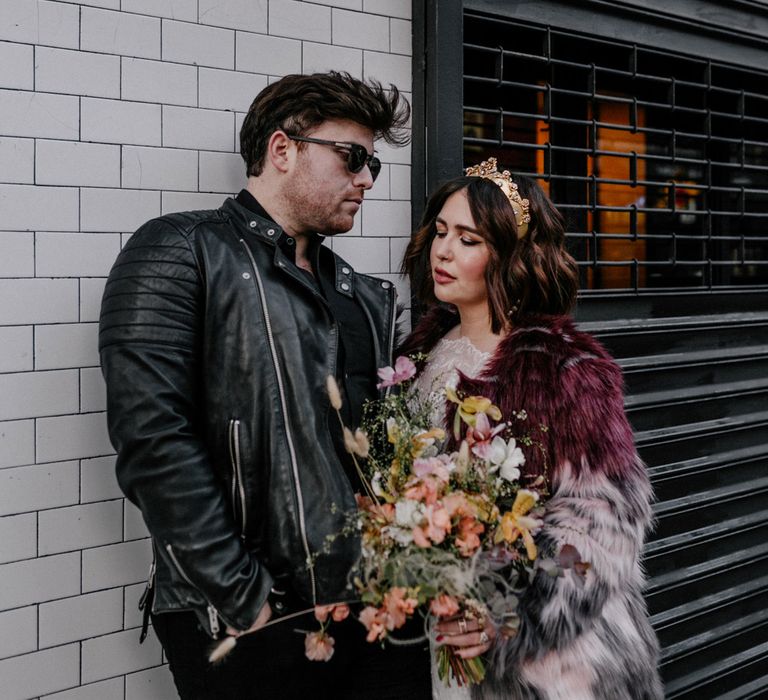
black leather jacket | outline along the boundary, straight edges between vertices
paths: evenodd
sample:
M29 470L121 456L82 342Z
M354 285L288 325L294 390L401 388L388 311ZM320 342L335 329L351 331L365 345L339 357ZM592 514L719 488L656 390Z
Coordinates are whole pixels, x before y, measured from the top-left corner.
M239 630L249 628L273 589L291 588L307 605L350 598L346 575L360 554L355 538L337 537L326 552L311 560L344 525L344 512L355 507L352 489L334 449L328 421L337 420L325 391L326 376L334 375L339 335L325 301L275 243L285 235L279 227L228 199L219 210L172 214L148 222L132 236L115 263L106 286L101 311L99 345L108 394L108 431L117 452L117 478L127 497L141 509L153 539L156 561L154 611L192 609L215 637L220 619ZM395 291L390 282L359 274L325 246L319 246L320 263L335 265L337 290L358 300L370 323L377 366L390 365L394 331Z

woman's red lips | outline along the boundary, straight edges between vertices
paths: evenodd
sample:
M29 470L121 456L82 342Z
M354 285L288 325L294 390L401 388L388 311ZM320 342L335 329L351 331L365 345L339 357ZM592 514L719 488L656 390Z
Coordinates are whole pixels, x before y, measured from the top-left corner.
M444 284L449 282L455 280L455 277L451 275L441 268L436 268L433 272L433 278L436 283L440 284Z

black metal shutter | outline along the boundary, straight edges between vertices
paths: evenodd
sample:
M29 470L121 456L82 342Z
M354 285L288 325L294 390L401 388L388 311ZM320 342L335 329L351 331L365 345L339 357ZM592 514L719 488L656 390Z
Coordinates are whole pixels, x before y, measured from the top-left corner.
M602 2L583 3L580 11L555 3L484 2L414 4L416 22L426 29L421 47L426 60L416 77L416 125L422 119L429 135L415 144L414 159L425 158L424 181L414 185L414 202L460 168L492 155L511 170L537 177L570 221L570 247L582 270L582 290L577 317L582 327L600 337L623 366L627 387L626 407L655 487L657 527L646 549L647 602L663 648L662 667L668 698L726 699L768 697L768 12L753 3L735 3L760 15L738 41L688 17L649 19L647 9L625 7L620 18ZM654 25L658 34L691 38L662 48L633 41L634 36L649 37ZM458 95L463 105L463 135L454 106ZM685 2L686 8L701 10L707 3ZM463 46L461 66L455 66L459 41ZM584 5L595 10L585 18Z

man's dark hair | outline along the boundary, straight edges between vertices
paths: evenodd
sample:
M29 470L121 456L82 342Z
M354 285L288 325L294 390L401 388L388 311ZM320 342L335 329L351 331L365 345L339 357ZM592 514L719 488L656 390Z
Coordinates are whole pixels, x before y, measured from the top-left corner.
M263 170L268 140L278 128L292 135L304 136L311 129L330 119L343 119L352 121L372 130L376 139L382 138L391 145L405 145L410 140L405 128L410 116L410 106L394 84L386 91L379 82L372 80L364 82L353 77L347 72L332 72L307 75L290 74L262 90L251 104L240 131L240 151L245 162L247 175L259 176Z

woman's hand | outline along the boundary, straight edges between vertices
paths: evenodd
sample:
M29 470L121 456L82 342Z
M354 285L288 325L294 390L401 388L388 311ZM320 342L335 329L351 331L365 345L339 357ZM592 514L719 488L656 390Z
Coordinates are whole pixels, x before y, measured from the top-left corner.
M453 647L457 656L466 659L470 659L480 655L489 650L496 635L495 626L488 620L480 620L459 614L451 617L441 619L436 626L437 635L436 642Z

